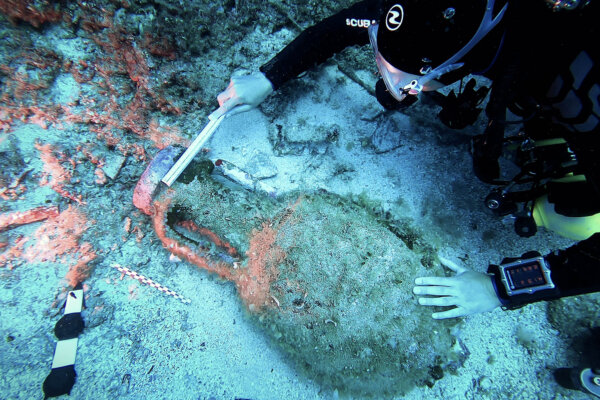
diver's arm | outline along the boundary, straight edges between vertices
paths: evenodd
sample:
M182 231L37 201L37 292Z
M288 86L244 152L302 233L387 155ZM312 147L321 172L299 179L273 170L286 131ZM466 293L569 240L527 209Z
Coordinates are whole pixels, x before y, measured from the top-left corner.
M351 45L360 45L369 43L367 26L379 18L381 0L364 0L326 19L301 33L297 38L266 64L261 67L259 72L248 75L232 77L229 86L217 96L221 112L230 116L256 107L275 90L290 79L294 78L311 67L323 62L338 52Z
M553 280L560 292L560 297L576 295L598 291L600 291L600 232L583 241L582 241L567 249L560 251L555 254L551 253L545 257L551 266Z
M490 271L493 275L496 292L504 308L513 309L538 301L548 300L600 291L600 232L574 245L567 249L548 254L544 258L549 267L551 280L556 287L553 289L543 290L527 295L508 296L506 290L500 281L500 274L497 268L490 267Z
M423 297L419 297L419 304L429 306L444 306L452 308L432 313L432 317L436 319L454 318L489 311L501 306L506 309L515 309L534 302L600 291L600 232L591 237L565 250L549 254L544 257L551 271L550 276L555 288L536 291L531 294L524 294L509 296L501 280L501 273L498 266L490 266L487 274L469 270L441 257L440 261L454 271L456 275L448 277L420 277L415 280L414 293ZM518 260L516 259L504 259L504 264ZM522 259L533 257L532 253L523 255Z
M275 90L288 81L296 77L310 68L324 62L335 54L352 45L364 45L370 43L366 26L361 27L353 26L358 21L377 21L381 13L381 0L364 0L320 22L304 31L272 59L260 68ZM362 22L361 25L367 25Z

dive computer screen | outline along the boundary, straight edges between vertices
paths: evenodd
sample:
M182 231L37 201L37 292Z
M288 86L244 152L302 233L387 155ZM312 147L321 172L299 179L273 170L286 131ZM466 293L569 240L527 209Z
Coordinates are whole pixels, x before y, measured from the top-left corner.
M509 285L512 290L526 289L532 287L548 284L546 278L541 266L537 260L531 260L533 261L510 266L505 269L505 275L508 279Z

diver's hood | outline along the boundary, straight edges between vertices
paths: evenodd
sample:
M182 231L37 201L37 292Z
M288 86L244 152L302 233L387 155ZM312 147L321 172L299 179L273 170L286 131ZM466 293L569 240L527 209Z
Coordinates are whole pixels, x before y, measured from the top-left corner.
M501 19L506 7L506 0L431 0L393 0L384 2L384 12L380 21L377 36L377 42L381 55L396 68L415 75L425 75L441 66L460 63L464 56L492 30Z

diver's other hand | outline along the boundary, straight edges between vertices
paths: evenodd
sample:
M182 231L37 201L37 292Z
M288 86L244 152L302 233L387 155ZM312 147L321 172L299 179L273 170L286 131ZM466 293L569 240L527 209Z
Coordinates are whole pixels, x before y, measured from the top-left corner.
M468 270L445 258L439 257L442 264L457 272L454 277L421 277L416 279L413 291L416 295L437 296L435 297L419 297L419 304L430 306L454 306L454 308L445 311L433 313L432 318L437 319L460 317L482 312L491 311L501 305L500 301L497 296L490 276L486 274Z
M220 106L229 115L233 115L242 112L248 111L258 106L269 94L273 92L273 86L266 76L261 72L257 72L249 75L237 76L232 77L230 83L226 89L216 97Z

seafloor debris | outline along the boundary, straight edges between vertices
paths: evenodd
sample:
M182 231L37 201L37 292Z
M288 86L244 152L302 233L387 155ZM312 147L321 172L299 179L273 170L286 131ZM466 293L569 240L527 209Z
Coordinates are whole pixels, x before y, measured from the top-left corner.
M0 214L0 232L22 225L28 224L45 220L59 215L59 211L57 206L42 206L24 211L19 211Z
M23 213L10 213L5 216L6 226L13 228L19 225L18 221L30 223L44 221L35 231L32 236L18 236L12 245L5 250L0 256L0 266L7 267L11 269L23 262L35 263L44 262L58 262L68 265L68 271L65 276L66 282L73 287L82 282L89 276L92 270L92 262L97 258L97 254L90 242L81 242L82 234L89 228L89 223L83 211L76 207L70 206L59 214L57 207L42 207Z

